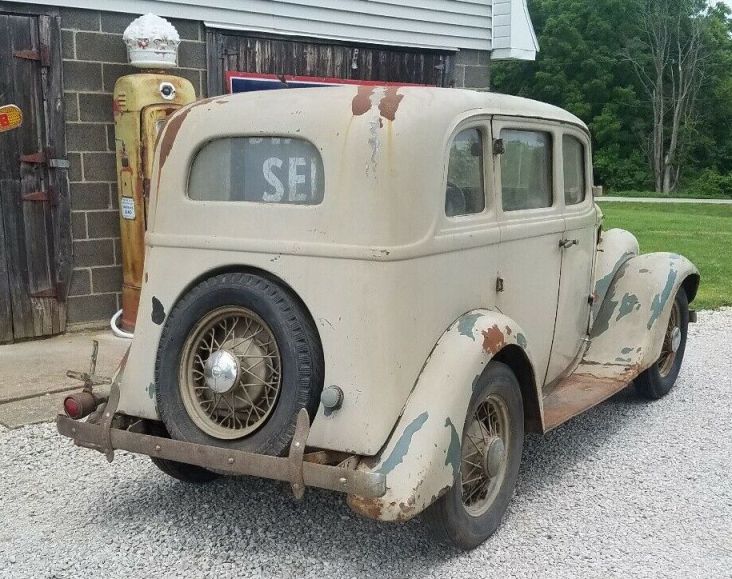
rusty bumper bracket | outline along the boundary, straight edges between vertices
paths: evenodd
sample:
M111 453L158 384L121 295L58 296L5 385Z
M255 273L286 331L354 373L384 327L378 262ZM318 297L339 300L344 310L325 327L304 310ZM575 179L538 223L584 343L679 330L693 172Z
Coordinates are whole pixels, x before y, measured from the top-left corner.
M88 422L76 421L60 413L56 420L59 433L74 440L76 445L100 451L106 454L108 458L114 449L124 450L238 475L256 476L289 482L297 498L301 498L306 485L377 499L386 493L386 476L380 473L366 472L346 468L303 461L303 454L309 429L309 420L305 417L298 416L298 424L288 457L277 457L181 441L138 433Z

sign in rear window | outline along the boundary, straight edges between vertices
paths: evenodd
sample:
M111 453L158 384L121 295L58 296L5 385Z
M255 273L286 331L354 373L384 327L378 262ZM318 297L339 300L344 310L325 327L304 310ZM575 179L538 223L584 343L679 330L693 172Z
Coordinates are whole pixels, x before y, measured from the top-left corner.
M191 199L206 201L243 201L263 203L312 205L319 204L323 200L324 184L322 159L316 148L310 143L301 139L276 137L236 137L220 139L208 143L199 152L192 165L188 186L188 194Z

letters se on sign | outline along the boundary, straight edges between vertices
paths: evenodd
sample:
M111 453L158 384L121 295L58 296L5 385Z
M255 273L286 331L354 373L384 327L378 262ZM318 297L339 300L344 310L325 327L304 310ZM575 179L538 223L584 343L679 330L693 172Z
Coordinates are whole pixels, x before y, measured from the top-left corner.
M264 203L312 205L322 202L324 187L323 167L320 155L312 144L302 139L274 137L236 137L219 139L208 143L199 151L192 165L188 187L188 194L191 199L206 201L244 201Z

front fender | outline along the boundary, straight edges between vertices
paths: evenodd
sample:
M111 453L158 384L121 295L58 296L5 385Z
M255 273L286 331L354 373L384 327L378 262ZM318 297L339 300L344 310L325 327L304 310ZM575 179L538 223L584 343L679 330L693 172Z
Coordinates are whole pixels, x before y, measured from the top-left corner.
M518 346L530 361L527 339L518 324L503 314L487 310L474 310L458 318L440 338L426 362L389 439L378 455L362 461L358 468L386 474L387 492L383 497L372 499L349 495L348 504L355 512L379 520L403 521L412 518L427 507L452 486L459 471L461 460L461 439L468 406L478 380L489 361L507 346Z
M598 244L594 269L592 319L595 320L611 286L619 270L626 261L639 254L639 245L635 236L629 232L622 229L615 228L603 232Z
M624 262L615 275L596 316L590 333L591 343L583 362L607 366L625 365L633 368L636 375L651 366L659 357L674 298L683 284L690 302L694 298L699 280L699 271L688 259L674 253L649 253L630 258Z

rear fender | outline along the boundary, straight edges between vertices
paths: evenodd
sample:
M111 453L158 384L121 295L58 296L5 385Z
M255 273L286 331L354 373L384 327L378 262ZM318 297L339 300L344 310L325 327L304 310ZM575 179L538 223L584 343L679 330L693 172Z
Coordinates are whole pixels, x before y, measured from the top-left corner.
M630 258L618 269L594 320L590 335L591 344L582 362L598 365L598 368L622 365L627 366L636 375L651 366L660 356L664 336L676 294L683 285L690 302L694 299L699 281L699 271L689 260L677 254L669 253L649 253Z
M506 347L519 347L530 361L527 339L518 324L503 314L487 310L474 310L463 315L452 324L438 341L421 372L399 419L389 439L378 455L362 461L358 468L386 474L387 492L383 497L372 499L349 495L348 504L355 511L365 516L379 520L402 521L412 518L431 504L452 486L458 474L461 461L461 439L467 411L473 392L486 365ZM541 397L537 396L540 417L541 413Z

